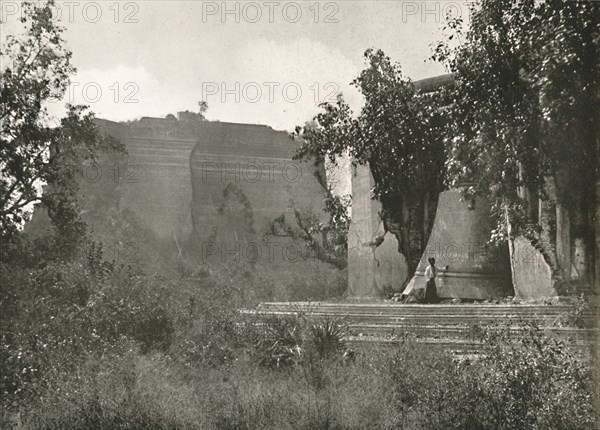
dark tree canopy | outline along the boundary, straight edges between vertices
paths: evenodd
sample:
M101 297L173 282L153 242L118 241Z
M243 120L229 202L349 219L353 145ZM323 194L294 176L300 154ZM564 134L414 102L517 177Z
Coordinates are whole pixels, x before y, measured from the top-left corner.
M80 166L84 160L94 160L102 149L122 150L121 146L112 139L101 136L93 122L94 115L86 111L86 106L67 106L66 116L54 124L46 109L47 102L61 99L68 87L70 78L76 71L70 62L71 54L61 36L63 29L57 26L52 16L53 1L41 4L23 4L24 10L21 20L26 32L21 37L9 36L6 45L1 48L2 63L8 65L0 71L0 118L2 122L0 140L0 167L3 173L0 179L0 235L4 237L15 232L28 218L33 204L42 203L48 210L57 229L81 231L83 226L79 219L77 200L78 181L77 170L72 166Z
M447 185L463 189L466 198L485 196L493 201L498 225L491 238L501 242L508 238L509 224L514 233L523 233L536 240L543 236L560 235L562 240L548 239L549 248L560 247L571 253L570 234L585 238L588 249L594 249L592 218L597 203L594 189L599 178L600 162L598 127L600 89L599 84L600 2L545 0L524 0L512 1L482 0L471 5L470 22L467 29L460 18L449 17L446 26L450 34L434 48L432 59L445 65L454 76L455 85L427 94L422 93L401 73L401 69L379 50L369 49L365 54L367 66L353 82L365 97L365 104L356 116L340 95L336 104L321 104L322 110L306 127L297 127L295 134L304 140L297 157L334 160L337 155L349 154L359 164L369 163L375 182L373 196L382 202L388 227L396 223L401 237L402 250L410 261L426 241L429 219L427 207L433 206L438 193ZM540 201L558 204L555 215L548 215L541 223ZM421 219L423 233L415 237ZM567 258L562 264L568 273L570 265Z
M462 181L472 182L472 186L465 190L467 195L490 196L495 203L498 226L491 238L496 241L510 240L515 235L522 234L537 243L551 265L561 269L563 281L571 279L572 255L584 260L587 274L579 274L578 278L589 276L600 263L594 253L598 252L594 237L600 226L594 219L598 199L595 189L600 178L600 143L598 126L600 89L597 82L600 71L600 3L583 1L523 0L508 2L482 0L472 7L470 26L464 31L460 19L451 20L448 25L460 43L452 48L448 39L437 46L433 58L444 63L455 76L456 82L446 142L448 150L448 176L453 186ZM573 239L581 241L580 250L575 252Z
M384 218L389 227L394 224L401 237L401 246L411 265L415 266L426 242L431 220L428 211L434 206L437 195L443 188L443 171L445 156L443 143L445 124L441 108L445 105L445 91L425 94L418 90L410 80L402 75L401 68L380 50L369 49L364 53L367 66L353 82L365 97L365 105L356 117L340 95L336 104L321 104L324 111L315 116L309 126L296 128L296 135L302 137L303 143L298 153L298 158L311 157L335 161L335 157L348 154L357 164L369 164L375 180L373 196L383 202Z
M521 206L526 205L517 194L518 187L527 185L542 189L546 177L561 178L556 184L559 199L576 206L579 193L589 194L598 175L597 135L599 58L598 54L600 7L596 2L574 2L525 0L510 2L484 0L472 10L470 27L465 32L459 19L449 23L462 43L451 49L447 42L439 43L433 58L444 63L455 75L456 81L447 146L449 150L448 172L452 185L464 180L476 183L469 192L499 197L505 204Z

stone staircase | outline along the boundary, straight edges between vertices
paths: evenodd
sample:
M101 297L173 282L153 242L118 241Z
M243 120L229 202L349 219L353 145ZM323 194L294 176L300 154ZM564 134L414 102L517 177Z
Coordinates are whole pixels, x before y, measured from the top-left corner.
M586 350L598 340L598 332L590 328L579 328L574 326L568 316L574 311L571 305L520 305L500 304L407 305L384 302L378 303L272 302L259 304L256 309L245 312L257 315L296 315L300 313L311 319L331 318L342 319L349 327L351 334L348 340L352 343L373 342L391 344L403 341L407 339L448 349L458 353L467 353L477 351L481 341L481 328L508 325L510 332L515 334L528 323L534 323L546 332L570 343L576 348ZM594 327L594 313L588 312L579 318L577 326L582 327Z

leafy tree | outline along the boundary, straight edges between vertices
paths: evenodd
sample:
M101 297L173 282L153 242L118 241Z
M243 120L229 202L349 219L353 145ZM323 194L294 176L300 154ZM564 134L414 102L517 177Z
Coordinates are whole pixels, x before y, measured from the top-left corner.
M375 180L374 197L382 202L384 219L387 229L399 232L402 251L409 262L411 272L414 268L426 243L432 220L431 213L434 208L438 193L443 189L443 170L445 157L443 143L445 124L441 108L445 103L445 91L424 94L409 79L403 76L399 65L394 63L380 50L369 49L365 53L367 66L353 82L365 97L365 104L357 118L340 95L336 104L321 104L324 111L315 116L311 127L296 127L295 135L303 138L303 143L298 152L298 158L328 158L334 163L337 156L349 154L357 164L369 164Z
M27 220L33 204L42 203L48 210L58 232L67 236L78 236L85 230L84 225L79 216L80 211L77 204L78 167L85 160L95 160L101 150L122 150L122 146L113 139L101 135L93 122L94 115L86 111L86 107L67 105L67 114L58 123L54 123L47 112L46 103L62 98L69 85L69 78L76 71L70 62L71 56L62 37L63 28L57 26L52 17L53 1L42 4L23 3L24 12L21 21L26 30L22 37L8 36L6 44L0 53L5 68L0 73L1 82L0 107L1 130L0 141L0 167L3 172L0 182L0 237L6 237L15 233L23 222Z
M522 0L514 2L483 0L472 9L470 26L465 32L460 19L450 20L449 26L461 43L452 48L449 40L438 44L433 57L444 63L455 76L456 84L450 116L451 124L447 141L449 149L448 171L453 185L467 180L474 185L466 190L469 195L489 195L495 199L499 225L495 239L506 239L509 221L515 231L539 239L557 229L546 248L552 254L555 243L558 262L567 279L570 273L571 233L586 240L588 251L594 248L592 226L586 220L591 218L596 205L594 186L599 177L598 125L598 54L600 7L596 2L575 2ZM530 227L538 218L538 201L539 197L556 202L556 212L541 223L545 233Z

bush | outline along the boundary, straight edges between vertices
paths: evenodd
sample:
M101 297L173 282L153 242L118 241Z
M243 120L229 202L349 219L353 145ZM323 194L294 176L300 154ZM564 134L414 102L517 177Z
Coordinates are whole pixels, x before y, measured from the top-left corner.
M596 428L593 394L595 390L596 375L590 366L580 358L562 341L546 336L537 326L528 326L516 337L510 335L508 327L487 332L485 355L480 364L480 374L481 402L485 407L486 413L481 420L492 427L506 429L533 428L538 429L577 429Z
M348 327L342 319L323 318L315 321L301 311L296 314L285 317L266 317L260 323L260 332L254 335L258 338L254 350L254 355L259 365L271 368L282 368L309 363L320 360L333 359L341 359L346 351L346 339L349 332Z
M288 346L301 340L301 354L277 368L275 360L258 365L256 357L237 354L226 363L188 368L176 360L174 352L142 354L137 342L123 338L105 349L102 354L89 355L78 365L76 373L62 370L46 375L46 385L38 389L38 396L21 405L21 414L5 415L3 426L33 429L113 428L118 429L171 428L198 429L389 429L510 429L523 428L546 429L596 429L592 407L594 402L590 369L571 354L567 348L533 329L508 338L500 328L486 334L485 355L476 360L459 360L441 350L411 342L390 346L365 346L358 350L355 361L344 361L337 352L322 358L317 347L311 354L312 330L336 331L336 323L318 324L307 322L303 329L293 329L306 323L302 316L268 323L274 333L270 339L285 338Z
M386 362L390 380L389 387L393 400L393 407L416 420L413 424L414 428L444 429L448 428L475 429L596 429L593 394L596 376L585 362L575 356L568 345L544 334L538 328L531 326L517 333L511 332L509 327L500 326L487 329L484 334L484 345L478 360L456 360L446 353L410 343L401 344Z
M84 250L83 254L71 260L65 259L51 260L35 259L36 263L26 268L26 277L20 273L24 270L22 258L13 265L2 264L0 271L1 282L0 297L0 365L2 369L0 388L3 409L13 409L37 397L47 387L52 375L65 371L76 371L89 356L101 355L110 347L125 338L137 341L143 353L155 350L168 351L173 335L173 323L167 309L168 289L164 289L159 278L145 276L125 267L116 267L90 257Z
M32 264L0 264L0 351L2 408L0 416L1 428L40 429L112 428L119 429L260 429L453 429L594 429L598 422L591 405L597 404L594 370L567 345L547 336L533 325L516 334L507 327L478 328L484 342L477 360L458 359L440 348L411 341L391 346L361 345L354 356L347 354L347 327L343 319L314 319L310 305L299 305L294 316L251 319L237 309L276 290L273 281L240 264L220 269L203 264L180 278L145 274L130 267L110 265L99 258L96 247L73 259L48 259Z

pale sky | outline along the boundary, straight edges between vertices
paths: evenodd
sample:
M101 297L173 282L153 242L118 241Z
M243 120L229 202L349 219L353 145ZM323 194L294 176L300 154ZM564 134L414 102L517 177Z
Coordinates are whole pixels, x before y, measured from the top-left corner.
M441 66L428 61L432 44L441 39L444 16L448 11L468 15L466 2L440 1L295 1L219 2L203 1L114 1L83 1L59 2L62 25L66 27L65 38L78 71L65 101L88 104L98 117L119 121L134 119L143 116L162 116L184 110L198 111L197 103L204 99L209 104L208 119L231 122L265 124L279 130L290 130L308 120L317 113L319 101L334 101L337 93L342 92L355 111L360 109L361 97L350 83L365 66L363 54L368 47L379 48L402 66L405 75L419 79L445 73ZM20 2L1 0L2 42L14 28L20 8Z

